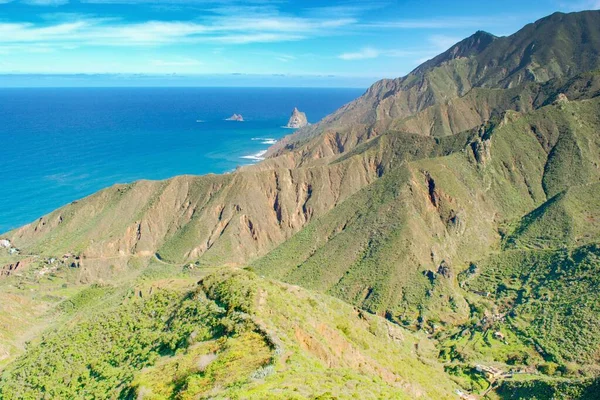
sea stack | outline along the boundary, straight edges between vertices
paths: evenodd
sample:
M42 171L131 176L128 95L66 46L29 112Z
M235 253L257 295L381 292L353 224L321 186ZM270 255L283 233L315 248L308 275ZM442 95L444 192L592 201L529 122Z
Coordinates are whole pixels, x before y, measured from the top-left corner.
M243 122L244 120L242 115L240 114L233 114L232 116L226 119L226 121L234 121Z
M296 107L293 110L287 125L285 126L288 128L295 128L293 129L301 128L308 125L308 123L306 115L304 112L300 112Z

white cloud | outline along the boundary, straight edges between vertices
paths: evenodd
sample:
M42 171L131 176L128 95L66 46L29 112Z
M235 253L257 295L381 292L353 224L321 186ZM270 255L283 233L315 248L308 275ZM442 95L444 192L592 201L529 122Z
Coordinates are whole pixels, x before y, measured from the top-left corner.
M165 21L125 22L113 19L99 18L66 14L51 14L62 18L48 18L50 23L38 24L27 22L18 22L0 23L0 43L71 43L91 45L125 46L136 45L158 45L174 43L208 43L237 44L279 42L292 41L329 34L338 29L352 24L356 21L350 18L334 19L320 19L282 16L239 16L217 15L201 21Z
M85 21L79 21L77 22L63 23L47 26L36 26L31 23L0 23L0 43L6 43L35 42L47 42L68 37L73 37L76 33L80 32L90 24Z
M410 57L421 56L424 54L423 51L406 50L390 49L379 49L371 47L366 47L356 52L349 52L338 55L339 59L352 61L353 60L358 60L371 59L379 57Z
M301 10L313 16L332 15L350 17L355 17L364 13L365 12L385 8L388 4L388 2L371 1L367 2L360 2L348 3L333 5L328 5L313 7L308 7Z
M232 34L217 36L206 37L203 41L214 43L229 44L240 44L263 43L298 41L307 38L307 35L297 34L275 33L255 33L253 34Z
M513 17L505 16L501 19L496 17L493 18L488 16L466 17L457 16L455 17L433 18L421 19L409 19L371 23L364 24L363 27L386 29L459 29L480 28L483 26L495 26L500 25L508 19L513 19Z
M432 45L427 50L419 55L415 60L413 64L415 65L419 65L433 58L442 52L446 51L461 40L464 38L459 37L444 35L432 35L428 37L428 42Z
M349 52L341 54L337 57L343 60L356 60L371 59L379 57L381 53L379 50L372 48L368 47L360 50L356 52Z
M281 55L277 55L276 58L279 61L283 62L287 62L295 60L298 58L292 55L282 54Z
M434 57L438 54L448 49L463 38L446 35L430 35L427 40L431 46L417 50L405 49L401 50L397 49L380 49L371 47L367 47L355 52L348 52L338 55L337 58L348 61L371 59L382 57L394 57L411 58L415 60L414 63L418 65Z

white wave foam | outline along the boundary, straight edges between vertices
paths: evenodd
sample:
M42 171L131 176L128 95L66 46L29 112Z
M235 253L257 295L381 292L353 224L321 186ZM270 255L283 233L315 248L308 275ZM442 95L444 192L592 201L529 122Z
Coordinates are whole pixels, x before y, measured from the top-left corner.
M257 153L250 155L243 156L240 158L256 161L261 161L265 159L264 156L266 154L267 150L264 150Z
M264 138L258 137L256 138L251 138L252 141L261 141L261 144L272 145L276 143L277 143L277 139L271 138Z

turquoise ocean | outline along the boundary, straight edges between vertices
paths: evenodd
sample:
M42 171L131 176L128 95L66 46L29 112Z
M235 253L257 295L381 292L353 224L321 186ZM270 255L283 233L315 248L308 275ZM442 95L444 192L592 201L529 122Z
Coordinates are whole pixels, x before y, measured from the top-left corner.
M21 88L0 90L0 233L24 225L57 208L116 183L126 183L141 179L163 179L183 174L224 173L242 165L257 162L260 154L274 142L292 131L284 127L294 106L307 113L308 121L314 123L363 93L363 89L299 88ZM244 122L224 121L234 113L243 114Z

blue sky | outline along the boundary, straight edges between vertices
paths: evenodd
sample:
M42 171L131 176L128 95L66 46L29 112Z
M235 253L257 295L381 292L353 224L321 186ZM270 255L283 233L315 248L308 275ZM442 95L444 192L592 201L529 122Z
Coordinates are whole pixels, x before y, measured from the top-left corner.
M12 74L127 74L150 74L173 84L186 82L227 81L226 77L254 84L281 85L311 82L317 86L338 83L342 86L365 86L374 79L402 76L422 62L446 49L454 43L480 29L499 35L512 34L527 23L556 11L566 12L600 8L600 0L534 0L473 1L469 0L325 1L145 0L0 0L0 86L27 80ZM38 75L36 83L44 79Z

